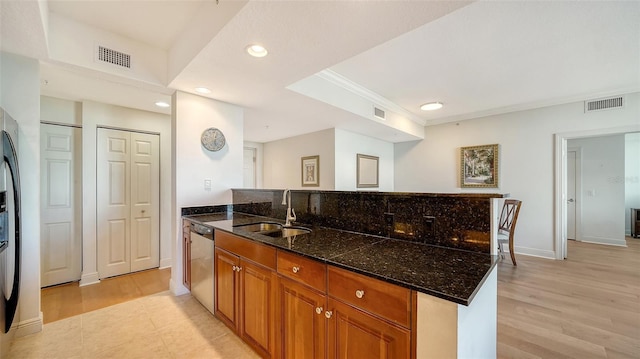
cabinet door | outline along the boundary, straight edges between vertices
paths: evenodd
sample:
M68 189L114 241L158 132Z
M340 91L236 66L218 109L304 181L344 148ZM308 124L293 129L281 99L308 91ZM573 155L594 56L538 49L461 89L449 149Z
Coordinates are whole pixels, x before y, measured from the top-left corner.
M272 357L275 345L275 289L276 277L275 272L266 268L251 262L241 259L240 264L240 272L241 276L240 287L240 291L242 318L242 324L240 327L240 336L249 344L263 357Z
M215 253L215 315L228 326L237 331L238 319L238 292L239 276L236 270L240 265L239 257L220 249L216 248Z
M278 321L281 332L282 358L293 359L297 358L324 359L326 351L326 325L327 321L325 317L326 303L326 296L314 290L295 282L281 277L279 281L279 302Z
M330 316L328 334L328 358L392 358L397 359L410 358L410 342L411 334L409 330L394 325L384 320L377 318L334 299L329 298L328 305Z

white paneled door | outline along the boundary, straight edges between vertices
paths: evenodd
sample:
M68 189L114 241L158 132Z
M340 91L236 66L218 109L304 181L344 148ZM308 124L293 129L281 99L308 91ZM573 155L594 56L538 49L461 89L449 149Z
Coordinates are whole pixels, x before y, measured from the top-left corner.
M41 124L41 131L41 287L79 280L81 273L82 245L82 186L81 129L72 127L46 124Z
M567 154L567 239L576 240L576 180L577 179L576 172L576 151L568 151Z
M97 221L98 273L100 278L104 278L157 267L159 266L159 135L99 128L97 139Z
M243 188L256 188L256 149L254 148L245 147L243 157Z

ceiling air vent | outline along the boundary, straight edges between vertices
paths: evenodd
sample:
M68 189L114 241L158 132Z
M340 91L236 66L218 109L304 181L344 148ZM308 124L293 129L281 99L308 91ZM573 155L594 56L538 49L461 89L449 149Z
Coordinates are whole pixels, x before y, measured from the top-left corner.
M385 111L381 109L374 106L374 116L380 119L384 120L385 118Z
M102 46L98 46L98 60L104 62L127 68L131 68L131 56L128 54L111 49Z
M625 97L621 96L614 97L595 100L585 101L585 113L590 112L611 109L620 108L624 107L624 98Z

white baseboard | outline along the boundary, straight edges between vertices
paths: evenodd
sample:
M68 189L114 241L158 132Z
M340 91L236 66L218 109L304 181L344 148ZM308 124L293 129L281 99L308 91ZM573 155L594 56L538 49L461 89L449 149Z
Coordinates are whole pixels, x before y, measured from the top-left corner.
M170 258L164 258L166 259L161 259L160 262L159 269L171 268L172 266L172 259Z
M83 274L85 273L82 274L81 279L79 285L80 287L88 285L96 284L100 283L98 272L92 272L94 273Z
M36 333L41 332L43 327L43 315L41 311L38 318L34 318L19 322L16 329L15 335L17 338Z
M170 281L170 291L171 291L173 295L178 296L190 293L190 292L182 283L182 281L178 281L180 282L178 283L175 282L173 276Z
M535 249L537 248L522 247L516 246L515 249L515 253L518 255L524 255L537 257L549 259L555 259L555 251L547 250ZM508 250L504 252L509 254Z
M607 245L618 246L626 247L626 240L624 239L609 238L599 237L584 236L581 240L583 242L590 243Z

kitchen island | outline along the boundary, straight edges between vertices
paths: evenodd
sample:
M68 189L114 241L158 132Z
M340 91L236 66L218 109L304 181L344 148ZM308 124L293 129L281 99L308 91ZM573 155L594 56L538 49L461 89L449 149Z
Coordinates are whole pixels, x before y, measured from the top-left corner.
M262 222L283 223L281 219L230 211L184 216L186 220L210 226L216 231L216 236L237 238L274 249L277 257L278 268L272 268L280 273L280 259L293 255L301 262L309 260L326 266L328 274L328 301L332 303L332 276L353 273L355 280L368 278L405 289L410 295L406 327L410 334L410 357L423 358L495 358L496 348L497 290L496 257L488 254L443 247L318 226L309 228L312 232L290 237L273 237L243 229L243 225ZM277 349L264 351L263 356L280 354L284 350L276 342Z

